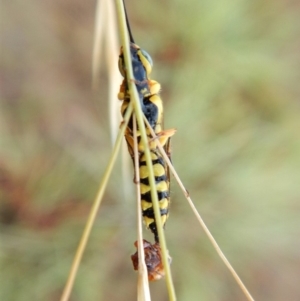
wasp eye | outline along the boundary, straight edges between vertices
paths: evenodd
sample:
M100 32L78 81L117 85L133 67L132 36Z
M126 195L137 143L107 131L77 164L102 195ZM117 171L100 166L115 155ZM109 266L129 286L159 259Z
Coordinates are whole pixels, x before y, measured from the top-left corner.
M151 56L148 54L149 53L144 50L142 48L141 51L142 54L148 62L152 68L153 65L153 62Z

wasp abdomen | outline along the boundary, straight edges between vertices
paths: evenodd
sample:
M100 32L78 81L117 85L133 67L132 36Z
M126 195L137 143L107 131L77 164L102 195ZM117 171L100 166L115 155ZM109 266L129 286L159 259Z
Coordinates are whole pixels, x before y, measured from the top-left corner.
M156 151L152 149L151 154L152 163L154 174L155 184L159 205L161 221L164 226L168 216L169 208L169 180L166 171L165 163L163 159L160 154ZM151 229L156 241L158 242L158 234L156 225L151 193L151 189L149 183L149 170L146 164L144 153L140 158L139 164L140 178L141 203L143 219L147 227Z

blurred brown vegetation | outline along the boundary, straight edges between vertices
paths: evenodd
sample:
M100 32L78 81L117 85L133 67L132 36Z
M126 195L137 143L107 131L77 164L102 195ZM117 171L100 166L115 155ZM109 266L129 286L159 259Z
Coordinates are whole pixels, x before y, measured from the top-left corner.
M163 85L162 95L165 102L165 128L177 127L178 131L173 140L173 162L201 214L227 256L256 300L299 300L300 242L299 204L300 200L300 87L300 40L299 3L295 1L206 1L137 1L129 0L128 10L136 41L151 54L154 61L153 77ZM0 125L0 222L1 231L0 266L0 300L58 300L89 211L111 151L107 111L107 80L103 69L98 93L91 92L91 63L96 2L72 1L15 1L1 2ZM136 239L134 194L129 201L124 200L119 162L112 177L77 278L71 300L136 300L136 275L131 265L130 256L134 251L133 243ZM172 182L172 208L166 231L178 300L245 300L243 296L199 227L176 184ZM154 301L167 300L164 280L151 285Z

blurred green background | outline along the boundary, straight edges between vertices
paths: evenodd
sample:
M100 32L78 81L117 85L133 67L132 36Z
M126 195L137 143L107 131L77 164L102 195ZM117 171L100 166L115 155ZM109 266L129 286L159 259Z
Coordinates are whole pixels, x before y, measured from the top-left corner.
M300 201L300 39L299 2L278 0L186 1L140 1L128 0L128 11L136 42L150 53L154 61L153 78L162 83L162 96L165 102L165 128L177 127L177 132L172 141L173 163L212 233L256 300L300 300L300 221L299 217ZM0 299L8 301L19 300L58 300L67 277L76 248L111 151L108 113L106 72L102 69L99 92L91 92L91 63L96 1L57 1L17 0L1 2L0 125L0 244ZM136 300L136 276L129 258L134 251L136 215L134 193L129 201L123 197L120 160L115 168L79 271L71 300ZM177 186L173 180L171 214L166 227L168 247L173 260L172 269L178 300L219 300L246 300L202 231ZM153 301L168 300L164 281L151 284ZM146 238L152 239L148 230Z

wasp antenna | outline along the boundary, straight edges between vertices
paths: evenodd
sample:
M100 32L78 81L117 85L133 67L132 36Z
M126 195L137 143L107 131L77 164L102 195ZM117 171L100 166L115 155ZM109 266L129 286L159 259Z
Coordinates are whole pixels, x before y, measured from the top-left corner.
M127 27L130 39L131 44L132 43L135 43L133 37L130 26L129 22L126 8L125 4L125 0L123 0L123 3L125 14Z

